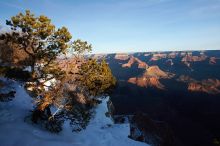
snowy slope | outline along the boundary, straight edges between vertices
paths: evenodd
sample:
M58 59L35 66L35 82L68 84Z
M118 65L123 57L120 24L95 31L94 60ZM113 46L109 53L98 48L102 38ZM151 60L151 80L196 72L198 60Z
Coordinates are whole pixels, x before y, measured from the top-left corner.
M24 88L20 86L18 82L12 81L12 86L16 91L16 96L14 100L9 102L1 103L0 101L0 146L149 146L145 143L137 142L132 140L127 137L129 133L129 124L113 124L110 118L106 118L105 114L107 110L107 104L108 98L104 99L103 100L102 104L98 105L95 116L90 122L90 123L86 129L78 133L72 132L67 123L65 124L62 132L58 134L53 134L46 131L41 130L35 126L24 122L25 117L32 108L31 99L24 89Z

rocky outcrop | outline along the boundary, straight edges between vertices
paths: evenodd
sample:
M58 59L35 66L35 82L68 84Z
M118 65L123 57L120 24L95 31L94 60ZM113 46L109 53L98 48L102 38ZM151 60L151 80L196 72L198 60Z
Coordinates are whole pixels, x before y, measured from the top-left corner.
M220 80L216 79L206 79L208 80L203 80L199 82L195 82L189 83L188 88L189 91L196 92L204 92L210 94L219 94L220 92Z
M170 128L163 122L160 122L154 121L151 119L145 114L141 113L138 113L136 114L130 118L130 133L129 137L134 140L144 142L150 145L155 146L175 146L176 144L174 135Z
M182 75L176 80L182 82L189 84L188 85L188 87L187 87L189 91L194 92L202 92L210 94L219 94L220 92L220 80L216 79L207 79L200 81L198 81L188 76Z
M206 55L194 56L190 55L186 55L186 56L182 58L182 62L194 62L203 61L207 59L207 56Z
M165 89L165 86L164 85L160 83L159 79L168 79L174 77L174 74L167 72L162 71L158 66L152 66L145 70L147 71L140 77L133 77L128 80L129 83L136 84L137 86L144 87L152 87L160 89Z
M162 71L158 66L150 66L146 71L144 74L145 77L149 77L164 78L170 78L174 77L175 74L174 74L167 72Z
M163 53L155 53L157 54L153 54L152 59L151 57L150 61L155 61L159 60L163 58L166 58L167 56L167 54Z
M196 62L205 61L207 58L207 56L203 54L199 56L193 56L191 52L190 54L189 52L182 58L181 62L182 60L183 64L184 64L188 67L191 68L191 63L189 62Z
M123 60L124 61L129 59L129 55L124 53L119 53L121 54L116 54L115 57L116 60Z
M138 68L141 68L146 69L148 66L146 63L137 58L133 56L131 56L129 61L127 61L129 62L124 64L121 66L125 68L126 67L130 68L134 63L137 63L138 64Z
M108 101L107 100L107 105L108 111L106 112L106 116L109 117L114 121L113 118L114 113L115 109L113 104L111 100L110 101L110 97Z
M178 76L180 77L176 80L178 81L186 83L193 82L197 81L189 76L185 75L180 75L182 76Z
M144 55L145 57L150 56L150 53L145 53Z
M219 58L214 57L210 57L209 61L209 65L210 63L212 65L217 63L217 61Z
M163 85L160 83L158 78L154 77L146 78L148 77L132 77L134 78L130 78L128 81L129 83L136 84L138 86L143 87L147 87L145 88L150 87L154 87L159 89L163 89L165 88L164 85Z
M181 52L180 55L182 57L184 57L186 54L186 52Z
M184 64L188 67L189 67L190 69L191 65L189 62L186 61L182 63Z
M11 85L13 82L8 82L5 80L1 80L0 78L0 102L7 102L13 100L15 96L16 92Z
M168 58L177 58L175 57L179 54L175 52L172 52L168 54Z
M107 54L93 54L91 57L95 59L99 60L103 59L107 57Z
M174 64L172 59L167 59L169 60L166 60L165 64L169 66L175 65Z

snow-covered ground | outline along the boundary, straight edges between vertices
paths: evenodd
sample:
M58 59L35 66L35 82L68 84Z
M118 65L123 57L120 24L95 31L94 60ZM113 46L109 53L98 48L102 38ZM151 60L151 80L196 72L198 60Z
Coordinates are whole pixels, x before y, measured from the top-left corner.
M97 107L95 116L89 123L88 127L80 132L72 132L67 123L64 124L63 131L58 134L53 134L42 130L35 126L28 123L24 122L24 118L29 114L29 112L32 108L31 99L22 86L18 82L14 81L10 81L12 86L10 87L17 91L15 97L12 101L8 102L0 102L0 146L148 146L147 144L135 141L128 138L129 132L129 124L114 124L111 119L106 117L105 114L107 111L107 104L108 98L103 99L102 103Z

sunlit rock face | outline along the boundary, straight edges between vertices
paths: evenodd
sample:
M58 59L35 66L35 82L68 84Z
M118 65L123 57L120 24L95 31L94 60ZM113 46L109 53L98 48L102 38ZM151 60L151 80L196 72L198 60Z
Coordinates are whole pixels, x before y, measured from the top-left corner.
M144 55L145 57L150 56L150 53L145 53Z
M146 78L148 77L132 77L134 78L130 78L128 81L129 83L136 84L138 86L143 87L147 87L145 88L150 87L154 87L159 89L163 89L165 88L164 85L163 85L160 83L158 78L154 77Z
M146 63L137 58L133 56L131 56L129 61L127 61L129 62L124 64L121 66L125 68L126 67L130 68L134 63L137 63L138 64L138 68L141 68L146 69L148 66Z
M216 94L220 93L220 80L216 79L207 79L200 81L198 81L188 76L182 75L176 80L182 82L189 84L188 85L188 90L192 92L202 92L210 94Z
M210 57L209 61L209 65L210 63L212 65L217 63L217 61L219 58L214 57Z
M168 54L168 58L176 58L178 54L179 53L173 52L172 52Z
M183 60L181 60L183 64L184 64L188 67L190 68L191 66L190 62L194 62L205 61L207 58L207 56L203 54L202 54L199 56L193 56L192 53L188 53L190 52L186 53L186 55L181 59Z
M186 54L186 52L181 52L180 55L180 57L184 57Z
M115 59L119 60L123 60L124 61L129 59L129 55L125 53L119 53L121 54L117 54L115 55Z
M159 60L163 58L167 58L167 54L163 53L155 53L157 54L153 54L152 59L151 57L150 61L155 61Z
M206 79L208 80L203 80L199 82L195 82L189 83L188 88L189 91L196 92L204 92L210 94L216 94L220 93L220 80L216 79Z
M159 67L155 65L156 66L150 66L146 71L144 74L145 77L150 77L165 78L171 78L176 74L174 74L167 72L162 71Z
M203 61L207 59L207 56L206 55L194 56L190 55L186 55L186 56L182 58L182 62L192 62Z
M159 89L165 89L165 86L164 85L160 83L159 79L168 79L174 77L174 74L167 72L162 71L158 66L153 66L149 67L141 77L133 77L128 80L129 83L136 84L137 86L144 87L153 87Z
M107 55L105 54L95 54L91 57L98 60L106 58Z

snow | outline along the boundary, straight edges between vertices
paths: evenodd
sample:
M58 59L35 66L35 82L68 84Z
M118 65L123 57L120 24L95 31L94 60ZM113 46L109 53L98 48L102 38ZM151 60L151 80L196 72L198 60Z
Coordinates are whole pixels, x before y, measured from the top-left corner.
M28 115L33 106L31 99L22 86L18 82L10 80L12 84L11 88L13 88L16 92L15 99L9 102L0 102L0 145L3 146L148 146L147 144L135 141L128 138L129 130L129 124L114 124L112 120L104 115L107 111L107 102L109 99L108 97L103 99L102 103L98 105L96 109L96 113L94 117L90 122L87 128L79 132L72 132L67 122L64 125L63 131L58 134L54 134L40 129L34 125L24 122L24 118Z
M27 67L22 70L25 71L31 72L31 66L27 66Z

